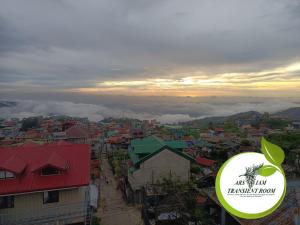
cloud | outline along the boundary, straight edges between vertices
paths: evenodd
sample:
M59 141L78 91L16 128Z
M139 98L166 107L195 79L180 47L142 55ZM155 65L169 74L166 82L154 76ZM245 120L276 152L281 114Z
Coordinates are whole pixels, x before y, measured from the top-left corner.
M97 83L119 81L123 82L159 79L181 79L200 71L213 80L225 73L241 73L246 77L251 73L280 67L300 60L300 24L299 3L294 0L275 1L271 0L257 0L242 2L238 0L219 1L215 0L190 0L186 1L174 0L155 1L137 0L76 0L47 0L43 1L33 0L22 1L12 0L8 1L0 0L0 81L2 85L14 86L15 91L20 91L19 86L52 88L53 92L58 89L83 88L98 88ZM143 92L142 88L134 95ZM277 78L269 76L270 81ZM224 92L231 93L231 89Z
M98 121L108 117L112 117L119 118L124 117L142 119L155 119L163 123L174 123L198 119L210 116L226 116L242 112L254 110L261 112L275 112L292 107L299 107L300 103L295 103L295 99L277 99L279 100L260 98L196 98L152 97L134 97L130 98L126 97L117 97L106 96L108 97L98 99L99 103L82 103L67 101L57 101L53 100L49 101L35 100L12 100L17 102L16 106L6 107L0 107L0 115L5 118L22 118L32 116L46 116L51 114L64 115L79 117L86 117L93 121Z

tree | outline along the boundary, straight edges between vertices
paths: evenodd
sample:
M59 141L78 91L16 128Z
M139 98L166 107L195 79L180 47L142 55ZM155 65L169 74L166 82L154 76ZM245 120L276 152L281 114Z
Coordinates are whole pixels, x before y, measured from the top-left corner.
M208 125L208 127L211 131L212 130L214 129L214 125L212 121L210 121Z
M241 141L241 145L244 146L251 146L251 143L248 139L244 139Z
M39 126L39 122L38 118L34 117L29 117L31 118L27 118L23 120L22 125L20 130L23 131L27 131L33 128L38 128Z
M92 225L101 225L101 219L97 217L93 216L95 217L92 217Z

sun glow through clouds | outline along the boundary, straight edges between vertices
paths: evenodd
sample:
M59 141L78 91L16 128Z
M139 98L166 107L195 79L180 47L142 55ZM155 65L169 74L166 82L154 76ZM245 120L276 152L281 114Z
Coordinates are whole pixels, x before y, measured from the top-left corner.
M183 96L187 95L192 96L215 95L233 95L238 93L242 95L246 93L265 91L274 91L278 90L287 92L293 89L300 89L300 76L296 73L300 71L300 63L294 63L284 67L280 67L272 69L257 72L241 73L243 72L235 73L205 74L201 71L197 71L185 72L184 75L179 74L173 74L173 78L156 78L141 80L129 80L125 81L121 80L115 81L109 81L97 82L96 87L85 88L84 87L71 90L84 93L106 93L104 92L119 94L150 95L168 95Z

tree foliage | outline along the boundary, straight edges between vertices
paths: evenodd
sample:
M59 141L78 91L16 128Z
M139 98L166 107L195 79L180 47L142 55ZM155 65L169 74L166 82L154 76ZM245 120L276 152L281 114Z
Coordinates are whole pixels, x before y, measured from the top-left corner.
M38 128L39 126L39 122L38 118L34 117L29 117L31 118L27 118L22 121L21 131L27 131L33 128Z

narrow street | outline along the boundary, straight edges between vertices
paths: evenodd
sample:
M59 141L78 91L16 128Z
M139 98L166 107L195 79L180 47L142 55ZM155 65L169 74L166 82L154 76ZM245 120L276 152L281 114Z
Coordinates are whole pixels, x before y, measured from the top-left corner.
M120 191L115 188L117 188L117 184L115 180L112 172L110 166L106 157L102 155L102 160L101 164L102 168L102 178L100 182L100 206L97 213L101 219L101 225L115 225L119 224L126 225L143 225L141 218L141 212L137 208L132 206L128 206L123 199ZM105 176L109 183L106 182L104 178Z

